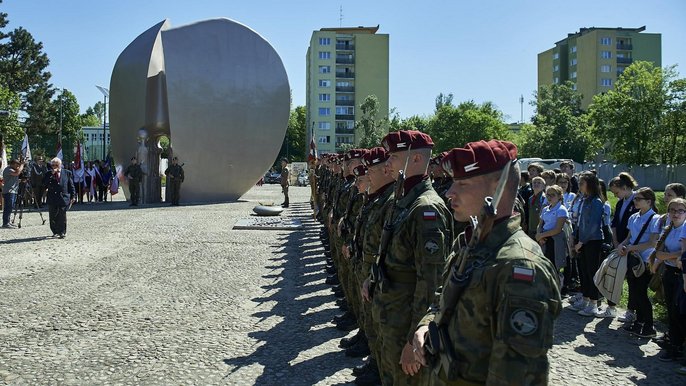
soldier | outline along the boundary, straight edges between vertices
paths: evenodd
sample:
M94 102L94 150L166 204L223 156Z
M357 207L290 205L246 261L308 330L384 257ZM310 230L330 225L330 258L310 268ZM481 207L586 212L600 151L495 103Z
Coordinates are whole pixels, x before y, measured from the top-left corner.
M181 165L178 165L178 158L174 156L172 160L172 164L167 168L164 173L167 178L167 185L171 190L171 206L179 206L180 191L180 187L185 178L184 171Z
M143 172L140 165L138 163L136 157L132 157L130 164L125 171L124 176L128 178L129 182L129 186L130 198L131 202L130 206L137 206L140 198L140 184L143 178Z
M559 313L561 301L556 272L549 260L545 258L538 244L527 236L520 226L520 213L513 213L520 177L516 147L510 142L492 140L468 143L466 147L452 149L442 163L454 181L448 193L456 221L465 221L486 211L484 203L487 196L492 196L497 210L493 215L481 214L478 225L470 227L458 237L447 267L441 293L420 323L413 339L415 358L422 365L432 367L430 384L439 385L508 385L512 384L545 385L548 381L547 351L553 344L553 322Z
M285 208L289 208L289 202L288 189L290 184L289 179L289 174L288 161L285 157L281 161L281 165L282 169L281 174L281 178L280 182L285 199L281 206Z
M419 384L421 376L410 376L419 372L420 368L412 353L411 339L417 324L424 315L440 282L441 275L452 243L452 217L443 201L433 189L427 172L433 144L429 135L416 131L390 132L383 140L383 146L390 155L386 163L393 178L401 180L396 191L395 204L387 216L384 226L390 240L385 251L382 241L374 267L376 287L373 299L372 312L379 325L378 338L381 345L380 370L383 385L400 385ZM406 177L403 182L401 170ZM409 369L416 369L412 374Z

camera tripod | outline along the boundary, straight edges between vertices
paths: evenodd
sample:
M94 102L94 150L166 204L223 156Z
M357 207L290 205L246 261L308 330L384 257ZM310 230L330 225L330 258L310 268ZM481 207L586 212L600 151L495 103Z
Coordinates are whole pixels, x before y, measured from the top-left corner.
M46 221L44 218L40 209L40 203L37 203L35 193L30 185L27 181L24 180L19 182L19 190L16 201L14 207L14 211L11 223L14 224L18 213L19 215L19 220L17 224L17 228L21 228L21 223L23 216L24 209L28 200L29 207L31 205L31 201L34 201L38 207L38 212L40 216L42 221L41 225L45 225Z

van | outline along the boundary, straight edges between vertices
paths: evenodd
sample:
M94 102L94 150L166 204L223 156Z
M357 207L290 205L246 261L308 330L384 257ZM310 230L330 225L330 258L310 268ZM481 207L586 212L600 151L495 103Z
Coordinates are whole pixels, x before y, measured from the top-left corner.
M564 161L572 161L567 159L552 159L530 158L524 158L520 159L519 158L520 168L522 171L526 171L529 165L533 163L541 164L546 170L560 169L560 164ZM575 167L574 172L580 172L583 168L583 164L573 161Z

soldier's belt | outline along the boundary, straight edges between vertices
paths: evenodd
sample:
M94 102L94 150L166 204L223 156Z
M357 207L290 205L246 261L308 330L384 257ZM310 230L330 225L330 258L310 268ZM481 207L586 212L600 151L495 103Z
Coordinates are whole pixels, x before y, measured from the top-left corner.
M386 277L389 282L396 284L396 283L401 284L416 284L416 273L412 271L394 271L386 269Z

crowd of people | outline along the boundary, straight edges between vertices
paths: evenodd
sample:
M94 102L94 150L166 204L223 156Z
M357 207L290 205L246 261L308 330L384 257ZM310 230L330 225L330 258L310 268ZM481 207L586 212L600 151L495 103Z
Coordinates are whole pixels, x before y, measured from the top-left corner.
M534 162L520 172L514 145L500 141L480 141L431 157L432 140L426 134L402 130L385 137L380 148L351 150L342 155L327 155L312 161L312 205L318 218L325 226L322 236L329 262L327 284L332 284L343 314L333 319L337 328L347 332L359 328L354 336L340 341L348 356L368 358L353 371L358 385L424 384L434 377L450 384L479 384L506 379L534 379L547 382L547 350L552 344L552 324L562 307L562 298L568 298L570 310L583 317L618 318L629 336L653 340L663 349L658 358L666 362L683 360L686 327L686 286L682 269L686 248L686 186L675 182L664 187L665 214L657 214L655 191L641 186L629 173L621 173L606 184L593 170L576 172L574 163L567 160L551 171ZM657 338L649 288L660 296L667 309L667 332ZM625 281L628 288L627 310L620 316L617 311ZM496 212L489 215L485 197L499 195ZM618 200L614 208L608 200L608 189ZM686 361L675 369L686 376ZM517 184L508 195L508 188L515 179Z

